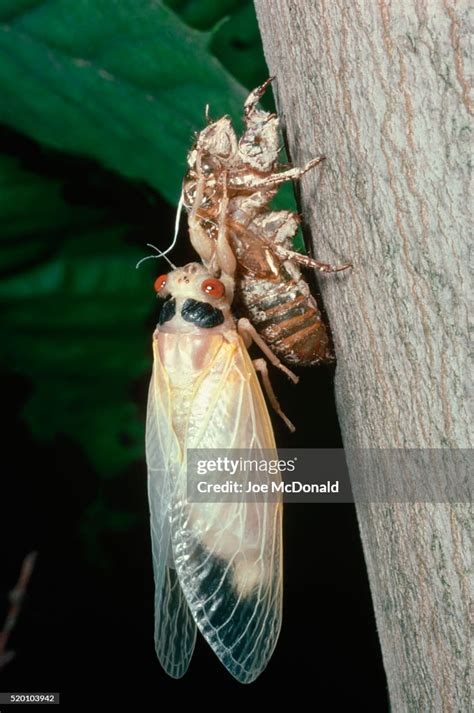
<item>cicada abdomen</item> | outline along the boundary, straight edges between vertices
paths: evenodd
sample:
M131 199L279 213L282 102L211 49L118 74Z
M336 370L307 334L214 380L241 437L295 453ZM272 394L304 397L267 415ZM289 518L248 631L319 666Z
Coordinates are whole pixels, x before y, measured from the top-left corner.
M292 240L298 229L299 217L290 211L272 211L268 206L282 182L297 179L322 161L323 157L315 158L302 168L288 168L278 162L280 148L279 123L277 116L256 108L256 104L268 85L269 80L250 94L244 106L245 131L239 140L227 116L209 124L197 137L195 145L188 155L188 168L183 187L184 203L188 210L193 208L200 230L194 225L190 232L192 241L202 260L211 267L216 258L215 250L208 246L217 244L218 218L222 213L222 202L226 201L225 219L227 236L236 259L235 312L249 319L262 337L280 358L292 365L308 366L332 359L332 351L327 329L315 299L301 273L299 265L315 268L323 272L333 272L348 268L349 264L335 266L317 261L293 251Z

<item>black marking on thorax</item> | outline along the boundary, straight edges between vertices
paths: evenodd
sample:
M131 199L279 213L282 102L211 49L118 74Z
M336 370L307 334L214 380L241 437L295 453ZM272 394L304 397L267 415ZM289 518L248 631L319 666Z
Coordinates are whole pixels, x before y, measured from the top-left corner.
M222 310L219 309L206 302L203 302L188 298L183 304L181 312L181 316L185 321L190 322L202 328L211 328L219 325L223 323L225 319Z
M175 316L176 310L176 300L170 296L165 301L162 306L159 316L159 324L161 325L170 320Z

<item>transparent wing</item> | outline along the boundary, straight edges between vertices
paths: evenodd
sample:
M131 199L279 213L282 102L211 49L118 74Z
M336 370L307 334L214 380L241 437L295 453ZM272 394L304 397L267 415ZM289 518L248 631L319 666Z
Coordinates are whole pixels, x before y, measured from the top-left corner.
M149 391L147 414L146 437L146 452L148 471L148 483L153 565L155 585L155 649L160 662L167 673L177 679L186 672L193 652L196 636L196 627L179 583L172 559L170 536L170 514L171 484L174 476L182 465L182 455L175 435L171 426L171 407L169 386L163 368L155 361Z
M171 526L174 558L179 579L195 621L208 642L230 673L245 684L254 680L266 666L276 644L281 624L282 590L282 568L281 503L260 502L212 503L186 503L184 465L173 494ZM201 413L200 399L206 399L207 411L199 429L189 428L188 447L217 448L254 448L257 457L258 449L275 449L274 438L266 405L253 366L240 339L237 348L229 346L219 352L209 370L213 390L204 379L194 396L191 409Z

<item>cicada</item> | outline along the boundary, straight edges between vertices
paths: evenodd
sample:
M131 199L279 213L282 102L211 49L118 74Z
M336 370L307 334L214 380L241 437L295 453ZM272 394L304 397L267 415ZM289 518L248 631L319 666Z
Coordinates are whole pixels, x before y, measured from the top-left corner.
M153 338L154 367L149 392L146 435L146 448L155 590L155 642L157 655L165 671L173 677L181 677L189 666L198 628L229 672L243 684L253 681L265 667L273 651L280 631L282 600L282 502L189 503L186 496L187 448L251 448L256 452L276 449L270 418L254 365L247 351L249 339L258 337L247 319L236 321L231 311L234 283L231 273L222 270L219 278L200 263L191 263L159 277L154 284L159 296L165 298ZM269 385L265 362L261 358L256 365L263 373L273 405L286 420ZM222 238L221 265L232 265L233 257ZM287 371L273 356L276 365Z
M206 266L216 267L216 244L218 232L218 218L222 213L222 204L226 202L225 220L228 240L236 259L236 295L234 307L236 313L248 318L276 355L290 365L309 366L332 358L330 339L317 304L300 272L300 265L324 272L336 272L350 267L349 262L339 266L317 261L292 250L292 239L298 230L299 218L294 212L270 210L269 205L282 183L299 178L323 161L323 157L314 158L301 168L288 168L279 164L280 141L278 117L256 107L270 80L251 92L244 106L245 130L239 140L227 115L213 122L198 134L195 144L188 156L188 171L183 184L184 204L189 211L193 210L199 226L189 234L193 245Z

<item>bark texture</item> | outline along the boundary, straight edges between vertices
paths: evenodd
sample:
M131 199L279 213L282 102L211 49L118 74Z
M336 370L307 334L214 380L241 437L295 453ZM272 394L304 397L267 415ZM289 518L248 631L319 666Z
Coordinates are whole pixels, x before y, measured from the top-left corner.
M428 448L463 449L472 443L467 395L468 359L467 296L470 284L467 267L470 236L469 168L471 104L468 77L468 2L449 0L351 0L255 0L269 71L275 77L274 89L293 164L301 165L319 153L328 157L322 168L306 175L301 186L301 208L313 238L315 258L329 262L353 261L354 271L321 278L320 283L333 334L337 358L336 395L345 448ZM469 604L469 504L423 503L357 504L358 514L393 711L470 711L468 610ZM349 454L349 469L354 476L356 468Z

